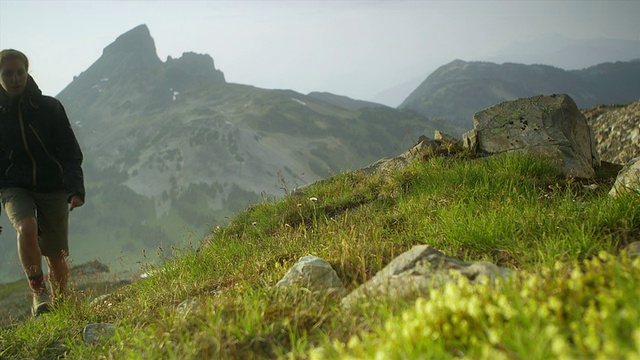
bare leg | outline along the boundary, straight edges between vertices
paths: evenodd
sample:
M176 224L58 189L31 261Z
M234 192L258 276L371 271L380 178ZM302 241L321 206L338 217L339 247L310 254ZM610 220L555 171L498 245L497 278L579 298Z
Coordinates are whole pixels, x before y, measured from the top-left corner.
M29 285L32 291L33 300L32 313L35 317L49 311L49 298L43 276L42 267L41 253L38 241L38 230L37 223L35 218L30 217L20 220L15 226L17 237L17 247L21 263L26 274L29 279Z
M20 260L27 277L31 277L42 273L42 265L40 248L38 244L37 223L35 218L30 217L20 220L15 227L17 235L17 247Z
M45 257L49 268L49 279L53 296L57 299L64 298L65 294L66 296L69 270L65 254L59 254L61 255L51 256Z

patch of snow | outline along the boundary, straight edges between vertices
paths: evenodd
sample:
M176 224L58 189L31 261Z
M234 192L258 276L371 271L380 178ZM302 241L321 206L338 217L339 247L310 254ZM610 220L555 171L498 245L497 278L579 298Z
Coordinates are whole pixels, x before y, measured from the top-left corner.
M177 91L173 91L173 100L176 100L177 99L177 95L181 94Z
M104 78L100 79L100 81L105 82L109 80L108 78Z
M308 105L304 102L300 100L295 98L291 98L291 100L295 101L304 106Z

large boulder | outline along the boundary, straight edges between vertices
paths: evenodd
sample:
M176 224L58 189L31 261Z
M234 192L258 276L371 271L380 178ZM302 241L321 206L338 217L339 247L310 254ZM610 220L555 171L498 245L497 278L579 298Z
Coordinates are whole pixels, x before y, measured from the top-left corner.
M610 191L610 195L614 196L620 193L625 192L631 192L640 193L640 157L636 157L627 163L627 164L620 172L616 179L615 183Z
M546 96L538 96L501 103L474 114L474 129L463 135L464 145L487 155L491 155L512 152L525 152L550 157L558 160L569 177L584 178L591 178L595 176L595 169L601 166L593 134L584 116L570 97L565 94Z
M428 295L430 289L456 280L456 273L469 279L472 284L480 281L493 280L498 277L505 278L512 275L514 271L485 262L465 262L446 255L433 247L426 245L418 245L398 256L366 283L357 288L348 295L342 299L343 306L349 307L367 298L375 299L379 297L408 298L414 296Z

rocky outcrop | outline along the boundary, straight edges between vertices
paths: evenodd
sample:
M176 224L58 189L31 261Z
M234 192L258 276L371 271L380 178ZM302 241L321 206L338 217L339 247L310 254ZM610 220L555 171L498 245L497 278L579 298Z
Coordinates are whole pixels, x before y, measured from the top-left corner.
M598 105L582 111L588 123L592 129L597 145L597 149L601 160L621 164L625 164L634 158L640 156L640 100L624 105Z
M348 294L331 265L323 259L313 256L306 256L301 258L275 286L280 287L298 287L305 288L318 293L342 295L342 304L347 308L366 298L376 298L381 296L406 299L413 296L428 295L430 289L448 282L456 281L458 276L464 276L472 283L509 277L515 272L486 262L466 262L448 256L438 250L427 245L418 245L398 256L372 278Z
M133 58L146 58L151 57L157 59L155 44L146 25L142 24L132 29L121 35L112 43L103 49L103 55L112 55L116 56L123 55L129 55Z
M200 83L204 84L211 83L226 83L223 72L215 68L214 61L210 55L206 54L199 54L192 52L185 52L179 59L174 59L169 56L165 64L165 80L167 84L174 91L180 91L195 83Z
M457 139L452 136L435 130L435 140L424 135L420 136L417 143L404 152L397 156L391 158L387 157L382 158L358 170L368 175L376 173L381 174L389 174L401 169L411 164L412 161L424 161L433 155L446 153L452 154L462 149L462 143ZM296 188L290 192L290 195L299 196L305 194L310 190L326 181L322 179Z
M579 110L573 100L566 94L523 98L514 101L504 102L479 112L474 115L474 129L463 135L464 145L485 155L492 155L511 152L525 152L557 159L564 169L567 176L579 178L592 178L600 164L594 138L584 116Z
M369 165L362 169L366 174L391 172L396 171L407 166L413 161L418 160L423 161L436 154L449 153L462 149L462 145L460 141L449 135L436 130L433 139L423 135L419 137L418 142L410 148L398 156L391 158L383 158Z
M463 276L469 279L471 283L508 277L512 275L514 271L485 262L466 262L448 256L438 250L426 245L418 245L397 257L371 279L353 291L342 300L343 306L349 307L365 298L375 298L380 296L398 298L405 298L418 295L427 295L430 289L456 280L456 276Z
M147 80L162 72L163 62L157 57L155 43L146 25L140 25L119 36L115 41L103 49L102 56L76 78L63 91L64 95L61 100L69 96L73 97L90 98L95 97L107 87L119 82L125 82L130 85L132 79L146 79L143 85L144 91L152 91L154 87L151 81Z
M621 171L616 179L615 183L610 191L610 195L614 196L624 192L634 192L640 194L640 156L631 160Z

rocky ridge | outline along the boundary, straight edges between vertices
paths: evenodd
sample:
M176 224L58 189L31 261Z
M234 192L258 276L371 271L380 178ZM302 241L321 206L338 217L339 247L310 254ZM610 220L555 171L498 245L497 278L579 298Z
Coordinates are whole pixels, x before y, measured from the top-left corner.
M572 97L581 110L598 104L625 103L637 100L640 95L640 62L635 61L604 63L581 70L570 71L547 65L528 65L512 63L499 64L488 62L456 60L439 68L427 77L422 84L411 93L398 108L418 112L432 119L442 119L459 127L459 132L453 135L459 135L473 127L470 120L475 113L500 102L544 94L565 93Z
M594 134L597 149L602 160L614 163L625 164L634 158L640 156L640 100L624 105L599 105L591 107L582 111L586 118Z

